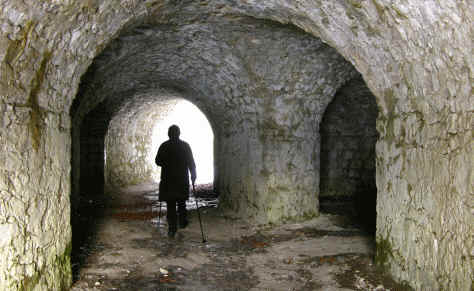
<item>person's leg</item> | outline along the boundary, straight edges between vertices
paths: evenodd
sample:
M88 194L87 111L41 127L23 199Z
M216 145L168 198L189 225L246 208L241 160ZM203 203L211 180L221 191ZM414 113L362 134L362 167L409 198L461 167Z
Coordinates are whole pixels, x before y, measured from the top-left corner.
M167 202L167 209L168 229L168 235L173 238L177 230L177 223L176 204L176 200L170 200L165 202Z
M186 204L186 200L178 200L177 202L178 208L178 212L179 224L180 228L184 228L188 225L187 214Z

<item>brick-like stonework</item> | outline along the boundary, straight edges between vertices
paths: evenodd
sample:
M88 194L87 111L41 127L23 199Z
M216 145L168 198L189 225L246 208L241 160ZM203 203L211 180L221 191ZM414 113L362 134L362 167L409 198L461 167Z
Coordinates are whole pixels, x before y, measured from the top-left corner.
M351 73L342 69L341 55L359 71L375 96L379 110L377 129L380 136L376 146L377 219L377 261L386 267L399 281L405 281L418 290L472 290L473 190L472 84L473 80L472 41L473 3L461 0L426 1L410 0L324 0L208 1L207 5L194 5L194 1L154 0L20 1L0 0L0 197L0 290L65 290L71 281L69 258L71 233L69 229L71 141L78 138L76 131L70 136L71 124L78 124L109 92L135 87L131 95L149 90L148 81L157 81L155 72L135 72L141 75L132 87L121 73L106 77L113 79L87 98L87 93L77 95L81 78L98 55L120 35L135 38L158 35L168 41L156 45L159 58L155 69L163 74L159 86L169 87L197 103L213 124L219 124L217 153L220 158L217 163L217 184L225 198L223 203L240 215L266 222L318 213L310 206L317 202L319 167L319 122L323 110L336 90ZM138 59L130 56L120 64L132 72L154 59ZM69 111L75 97L80 104L71 120ZM226 29L240 26L241 33L225 35ZM335 49L327 49L314 35ZM173 36L175 47L166 47ZM135 30L145 27L142 36ZM120 54L111 57L121 61Z
M151 183L159 180L159 168L155 165L154 160L156 154L157 148L152 148L152 136L155 126L160 127L163 132L167 132L169 125L161 122L180 100L178 95L156 90L153 95L143 95L133 96L134 98L122 107L114 116L110 123L105 142L106 150L107 154L105 172L105 191L109 192L122 187L146 183Z

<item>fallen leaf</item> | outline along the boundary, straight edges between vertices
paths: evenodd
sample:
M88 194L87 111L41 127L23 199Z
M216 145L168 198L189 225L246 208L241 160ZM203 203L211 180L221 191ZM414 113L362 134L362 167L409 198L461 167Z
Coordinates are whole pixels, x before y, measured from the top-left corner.
M160 283L176 283L176 280L173 279L169 277L162 277L164 278L160 278Z

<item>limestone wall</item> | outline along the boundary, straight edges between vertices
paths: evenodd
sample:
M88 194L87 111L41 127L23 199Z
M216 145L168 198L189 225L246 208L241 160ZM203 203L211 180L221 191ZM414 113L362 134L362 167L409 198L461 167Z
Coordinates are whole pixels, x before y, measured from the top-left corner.
M388 268L398 280L405 281L418 290L432 289L467 290L472 289L472 223L473 219L472 206L472 107L472 33L473 5L467 1L321 1L317 3L309 1L272 1L261 5L255 15L259 16L272 14L274 18L295 23L325 40L354 64L376 97L380 110L377 126L380 137L376 145L377 205L377 261Z
M68 163L63 162L70 157L68 121L61 122L61 114L52 112L41 112L41 119L38 124L33 124L31 120L35 113L32 108L1 99L0 104L1 125L0 130L1 142L0 175L0 255L0 290L38 290L34 286L49 286L52 290L66 288L71 282L70 256L71 246L71 233L69 227L69 198L70 188L68 180L70 168Z
M376 148L377 190L377 260L399 280L407 282L418 290L472 290L473 237L472 188L473 143L472 132L473 93L472 33L473 1L456 0L428 1L406 0L373 0L369 1L321 0L215 1L203 4L213 11L211 20L221 17L233 23L243 15L293 24L328 43L356 67L375 96L380 110L377 127L380 136ZM69 250L70 241L69 208L71 146L69 109L83 75L93 60L122 30L138 24L165 25L172 28L178 18L200 15L187 1L90 0L86 1L16 1L0 0L0 123L0 170L0 228L3 234L0 240L0 290L61 290L70 283ZM176 61L174 66L157 66L162 73L161 80L193 95L213 122L221 122L219 151L239 154L258 164L240 165L236 158L221 165L224 184L240 206L277 201L274 205L282 205L287 193L298 193L295 201L307 202L307 190L287 191L286 167L293 176L318 176L318 157L309 159L300 152L276 162L265 163L277 153L283 154L290 144L319 152L318 136L313 135L301 140L302 132L319 132L319 125L294 121L285 109L294 108L302 115L317 111L320 106L304 98L303 78L313 79L313 58L303 59L300 67L293 67L280 52L288 51L306 55L311 46L294 46L299 40L282 43L282 50L264 45L265 50L277 53L271 60L266 56L244 62L235 54L220 54L220 50L207 50L216 39L207 37L205 42L196 41L193 46L184 46L179 42L166 57L171 60L182 60L181 49L196 49L196 54L187 58L212 65L191 69ZM285 209L273 208L264 213L253 211L248 214L263 217L267 221L293 213L291 205ZM230 42L259 57L259 50L250 47L259 43L250 39ZM76 118L82 119L100 100L92 98L83 102ZM291 158L307 161L300 169L291 169ZM240 183L249 173L261 173L250 183ZM285 81L265 70L282 70ZM275 192L270 186L281 179L282 189ZM302 106L291 105L291 96L302 97L293 99ZM246 143L235 145L239 137L246 138ZM238 75L241 82L218 82L222 80L235 80ZM324 88L337 88L334 84L325 83ZM211 97L212 102L205 102L202 96ZM265 96L254 101L249 96ZM218 27L219 20L208 27ZM193 24L184 28L192 32ZM137 88L147 82L137 82ZM302 181L301 185L316 184ZM254 152L245 148L259 148ZM260 64L255 70L251 64ZM112 88L103 86L104 92Z
M136 96L136 99L123 106L112 119L106 137L106 145L105 149L107 154L105 172L106 191L109 192L120 187L135 185L142 183L151 183L159 180L159 170L154 163L154 158L157 148L152 148L152 134L155 126L161 126L163 131L167 131L167 126L159 123L177 103L179 99L169 97L169 95L160 98L156 96Z

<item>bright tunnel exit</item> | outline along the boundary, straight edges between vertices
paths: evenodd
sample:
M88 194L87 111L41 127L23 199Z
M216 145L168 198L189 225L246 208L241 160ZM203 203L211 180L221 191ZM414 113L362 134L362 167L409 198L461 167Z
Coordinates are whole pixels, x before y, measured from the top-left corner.
M196 106L187 100L181 99L174 106L170 107L166 115L155 124L152 135L152 155L149 159L153 160L159 147L164 141L168 140L168 127L174 124L180 128L181 132L180 139L187 142L191 147L195 161L197 174L196 184L205 184L212 183L214 178L214 147L214 135L210 124L204 113ZM160 178L159 171L154 174L154 179L157 183Z
M168 139L167 132L172 123L178 125L181 130L181 138L191 146L196 164L197 176L196 184L208 184L213 182L214 174L214 135L209 122L203 112L195 105L181 97L170 94L155 95L155 94L137 96L121 107L113 117L109 124L105 140L105 149L104 153L105 159L105 187L107 192L112 192L125 187L150 185L155 188L160 180L161 168L155 164L155 156L161 143Z

